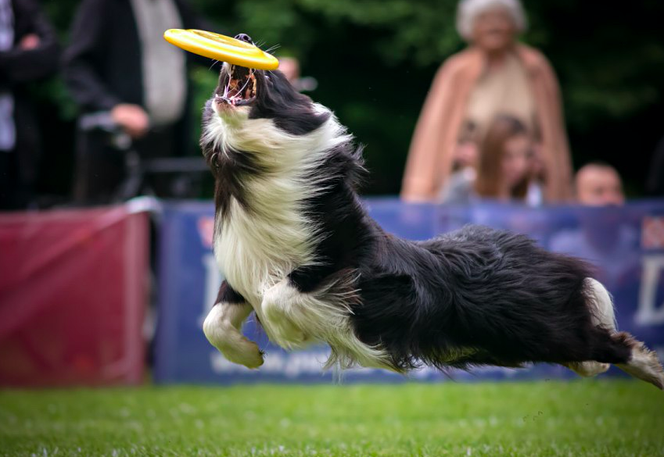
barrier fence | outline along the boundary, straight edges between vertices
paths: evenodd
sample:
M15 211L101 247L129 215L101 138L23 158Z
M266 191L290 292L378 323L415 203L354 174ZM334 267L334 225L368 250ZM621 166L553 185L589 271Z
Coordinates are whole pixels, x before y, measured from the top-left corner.
M134 211L132 204L107 208L0 214L0 385L19 386L46 386L140 384L144 377L144 342L142 327L149 283L148 268L148 213Z
M126 205L95 209L0 214L0 385L25 386L137 384L144 379L145 343L142 327L150 279L148 264L149 226L147 208L132 202ZM619 208L552 207L539 209L486 203L469 207L449 207L430 205L405 205L394 199L367 199L366 206L387 231L409 239L424 239L474 222L529 234L546 248L583 257L597 266L597 276L614 295L619 325L664 355L664 201L636 201ZM264 365L256 371L227 362L206 340L200 327L214 301L222 279L212 252L213 212L212 203L163 203L154 211L158 241L155 252L157 263L158 323L154 349L154 380L159 383L230 383L268 381L281 382L330 382L334 374L320 370L329 350L324 345L290 353L272 345L251 317L244 334L256 341L267 354ZM551 378L576 376L562 367L539 365L523 369L484 368L465 372L453 370L446 375L426 368L412 373L410 379L434 381L452 378L458 380ZM407 378L380 370L354 369L343 375L348 382L360 381L400 382Z
M484 204L467 207L454 207L430 205L405 205L394 199L368 199L366 203L372 216L388 231L408 239L423 239L473 223L514 230L531 236L546 248L583 257L597 266L599 278L614 295L620 329L633 333L664 355L664 201L633 202L621 208L553 207L540 209L498 204ZM319 346L302 351L287 352L270 344L265 335L251 318L243 331L266 352L265 364L258 370L250 370L227 362L206 340L200 327L216 297L221 278L212 252L213 208L211 204L193 203L165 203L160 224L159 265L159 323L155 348L155 381L163 383L230 383L268 381L279 382L330 382L334 373L320 371L328 353L327 347ZM537 365L525 369L483 368L465 372L452 369L447 375L430 369L422 369L411 374L410 378L431 381L451 378L457 380L571 377L576 375L559 366ZM380 370L356 369L343 374L346 381L375 381L398 382L407 378Z

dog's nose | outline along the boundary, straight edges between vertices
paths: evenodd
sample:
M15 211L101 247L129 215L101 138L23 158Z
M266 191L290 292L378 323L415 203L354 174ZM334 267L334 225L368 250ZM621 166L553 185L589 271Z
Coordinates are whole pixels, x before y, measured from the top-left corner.
M253 42L250 36L244 33L240 33L234 37L235 39L246 42L252 44Z

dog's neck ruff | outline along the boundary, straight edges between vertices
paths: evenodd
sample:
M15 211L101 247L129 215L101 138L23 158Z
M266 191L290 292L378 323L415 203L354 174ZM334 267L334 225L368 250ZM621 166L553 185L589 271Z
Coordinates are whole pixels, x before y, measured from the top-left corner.
M278 128L271 119L249 119L243 107L236 112L212 116L205 128L203 140L212 144L216 150L225 155L251 153L256 167L265 171L255 176L248 176L242 180L244 198L249 206L242 205L238 199L231 195L229 207L216 213L215 252L222 272L235 289L251 302L259 301L264 292L299 266L315 264L314 245L320 230L307 217L303 208L305 200L324 189L326 177L317 172L328 151L352 139L332 115L320 128L305 135L291 135ZM322 112L327 109L317 104L316 109ZM231 160L223 166L234 166Z

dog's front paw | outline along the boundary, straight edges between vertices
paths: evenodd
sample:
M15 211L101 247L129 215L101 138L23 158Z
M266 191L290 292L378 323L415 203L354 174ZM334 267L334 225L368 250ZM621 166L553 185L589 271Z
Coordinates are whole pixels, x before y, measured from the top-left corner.
M294 324L288 320L281 317L275 317L274 314L268 318L270 323L268 329L268 333L270 337L276 344L285 349L293 349L305 347L307 339L304 333Z
M307 342L307 338L304 332L295 321L300 317L299 302L301 294L285 280L266 291L261 304L262 316L262 323L271 338L275 343L284 348L289 349L305 346Z
M231 362L242 365L250 369L258 369L264 362L263 354L260 350L257 344L243 337L243 341L239 344L233 347L222 347L218 348L225 358Z
M226 359L234 363L243 365L254 370L263 364L263 355L256 343L249 340L223 316L224 310L223 305L215 305L203 323L203 330L205 335L209 342L223 354Z

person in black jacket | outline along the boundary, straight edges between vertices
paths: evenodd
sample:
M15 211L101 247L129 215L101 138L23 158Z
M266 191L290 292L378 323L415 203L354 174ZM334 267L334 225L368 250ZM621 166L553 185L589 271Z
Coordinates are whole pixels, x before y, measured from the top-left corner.
M83 113L108 112L113 122L128 134L141 157L168 157L186 154L190 141L187 113L190 94L188 67L197 58L165 42L163 32L169 28L211 28L198 18L184 0L83 0L78 10L64 58L64 78L70 93ZM125 174L122 154L110 146L108 134L100 131L78 131L77 166L73 197L80 203L107 203L113 198ZM153 184L153 188L162 196L168 196L169 188ZM199 59L208 66L211 61Z
M37 123L32 105L27 93L27 84L49 76L58 69L59 49L55 31L33 0L0 0L0 210L13 210L25 208L32 202L38 172L40 144Z

